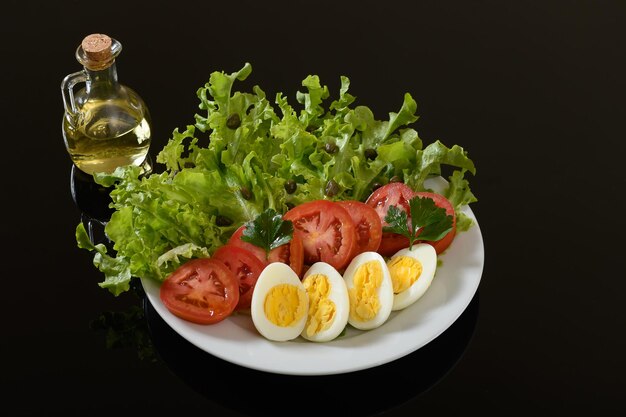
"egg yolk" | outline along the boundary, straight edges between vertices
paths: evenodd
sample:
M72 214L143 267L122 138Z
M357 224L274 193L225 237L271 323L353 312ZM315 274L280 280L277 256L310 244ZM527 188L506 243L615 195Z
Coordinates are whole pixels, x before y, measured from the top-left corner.
M369 261L358 267L353 276L353 287L349 289L350 305L350 315L353 320L362 321L364 322L373 319L381 308L380 302L378 296L378 288L381 286L383 278L383 271L380 262L376 261Z
M334 320L336 312L336 305L329 297L331 287L327 276L322 274L315 274L306 278L303 283L309 299L309 308L306 326L306 335L311 336L329 328Z
M287 327L295 324L305 315L306 298L306 293L294 285L286 284L281 284L273 287L267 294L264 303L264 311L268 320L274 324L281 327Z
M412 286L415 281L419 278L422 273L423 268L421 262L414 258L409 256L398 256L391 259L387 264L393 285L393 290L395 294L399 294Z

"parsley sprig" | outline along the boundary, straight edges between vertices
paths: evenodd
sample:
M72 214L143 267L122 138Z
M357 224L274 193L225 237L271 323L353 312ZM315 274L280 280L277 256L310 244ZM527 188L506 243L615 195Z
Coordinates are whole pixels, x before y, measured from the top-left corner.
M273 209L269 208L256 217L255 219L246 223L241 239L264 249L266 254L267 259L271 250L289 242L292 238L293 234L293 225L291 221L287 220L283 220L282 215L278 213Z
M409 209L411 218L409 221L407 212L398 208L397 206L390 206L385 217L385 221L390 225L383 228L383 232L390 232L399 234L408 238L411 247L418 238L422 241L436 241L444 237L452 228L453 217L447 214L445 209L437 206L431 198L416 196L409 200Z

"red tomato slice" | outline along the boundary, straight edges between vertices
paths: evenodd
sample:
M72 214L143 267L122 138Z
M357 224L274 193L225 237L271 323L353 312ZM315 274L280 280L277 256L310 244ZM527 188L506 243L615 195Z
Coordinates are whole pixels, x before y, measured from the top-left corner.
M406 212L410 220L409 206L408 201L416 195L412 189L404 183L389 183L375 190L367 199L366 204L374 208L378 214L383 227L389 225L385 220L389 206L393 205ZM394 254L399 250L409 246L409 240L405 237L394 233L384 232L377 252L384 256L390 256Z
M228 267L218 260L205 258L191 260L183 264L168 276L161 286L160 291L160 297L163 303L171 313L185 320L200 324L211 324L219 322L231 314L239 300L239 283L237 278Z
M302 239L294 233L289 243L281 246L270 251L268 263L277 262L287 263L298 276L302 277L304 251Z
M352 258L356 245L356 231L350 214L341 206L333 202L325 200L317 200L299 205L291 209L283 217L293 222L294 230L294 236L298 236L302 239L304 250L304 263L310 265L319 261L326 262L338 270L342 270Z
M253 254L266 265L272 262L280 262L288 264L294 271L297 275L301 276L303 264L303 243L300 237L294 234L290 242L275 249L271 250L267 259L264 249L248 242L241 240L241 237L245 228L244 224L236 230L227 243L230 245L234 245L247 250Z
M417 194L406 184L398 182L389 183L377 189L370 195L366 201L366 203L375 209L381 219L383 226L388 226L384 219L387 213L389 206L393 205L408 213L409 209L409 205L408 201Z
M386 232L382 234L381 242L377 251L377 252L383 256L389 257L393 255L400 250L409 247L410 242L408 238L404 236L394 233Z
M354 223L357 237L356 250L352 257L367 251L377 251L380 245L382 236L382 222L376 210L371 206L362 202L354 200L347 200L335 202L345 209L350 215Z
M253 290L259 275L265 267L264 263L249 251L237 246L227 244L216 250L211 259L216 259L224 263L239 279L239 301L234 310L245 310L250 308L251 301Z
M423 198L425 197L430 198L434 201L436 206L445 209L447 214L453 216L452 229L442 239L433 242L429 241L424 241L424 243L428 243L433 246L438 254L440 254L448 248L452 242L456 234L456 214L452 205L449 200L440 194L428 192L416 192L417 195ZM419 238L419 231L418 236Z

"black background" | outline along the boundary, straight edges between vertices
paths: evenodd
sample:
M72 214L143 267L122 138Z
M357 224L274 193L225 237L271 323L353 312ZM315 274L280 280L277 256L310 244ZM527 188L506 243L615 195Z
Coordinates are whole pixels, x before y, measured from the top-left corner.
M167 413L236 416L322 413L324 409L354 415L381 414L387 416L476 413L512 415L623 415L626 383L623 244L624 220L626 88L626 5L620 1L557 1L523 2L490 1L234 2L67 1L43 3L5 0L0 27L2 148L2 334L0 341L4 408L11 415L122 415ZM100 32L118 39L124 48L116 63L120 81L136 90L148 104L153 120L155 153L164 145L174 129L192 123L198 102L195 94L213 71L234 72L250 61L254 70L242 88L260 85L270 97L282 90L292 102L303 78L316 73L336 96L341 74L351 77L350 92L382 118L400 108L405 91L417 99L420 118L414 126L426 144L436 139L465 147L478 168L471 186L479 201L473 205L485 241L485 266L478 294L460 319L438 339L406 358L369 371L333 377L286 377L248 370L214 359L176 336L149 307L144 310L140 291L114 297L96 285L103 278L91 264L90 254L75 247L74 231L81 214L70 193L71 163L61 136L62 103L60 85L64 75L81 69L73 55L84 35ZM127 335L109 346L107 326Z

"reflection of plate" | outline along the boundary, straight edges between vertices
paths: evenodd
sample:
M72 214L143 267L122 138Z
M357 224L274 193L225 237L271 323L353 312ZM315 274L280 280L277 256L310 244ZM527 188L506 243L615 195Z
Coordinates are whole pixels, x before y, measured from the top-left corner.
M320 404L331 406L334 414L356 416L373 416L400 407L432 387L448 374L459 361L470 342L477 322L479 307L479 292L477 292L465 310L453 324L432 342L404 357L382 366L344 374L321 376L297 376L263 372L234 365L209 354L188 342L168 326L150 303L145 298L144 309L151 340L158 355L173 372L190 387L212 401L232 410L251 416L264 416L271 415L277 417L297 414L305 416L319 414ZM383 395L376 395L378 387L392 380L393 390L386 389ZM276 401L268 401L268 390L261 387L272 387L271 391L279 397L279 406ZM307 400L314 397L320 401L312 401L319 406L303 407ZM370 387L371 394L364 401L363 394L365 386ZM236 386L218 381L240 381Z
M235 315L217 324L205 326L187 322L171 314L161 302L159 296L159 284L151 280L141 280L148 299L165 322L184 338L201 349L219 358L249 368L275 373L297 375L320 375L344 373L370 368L398 359L418 349L431 341L443 332L461 315L472 299L480 282L484 261L483 241L479 226L471 210L466 206L465 211L476 223L466 232L460 233L446 252L440 258L442 262L428 291L416 303L401 311L393 312L388 321L378 328L370 331L361 331L348 327L346 335L326 343L308 342L301 338L287 342L272 342L259 335L248 315Z

